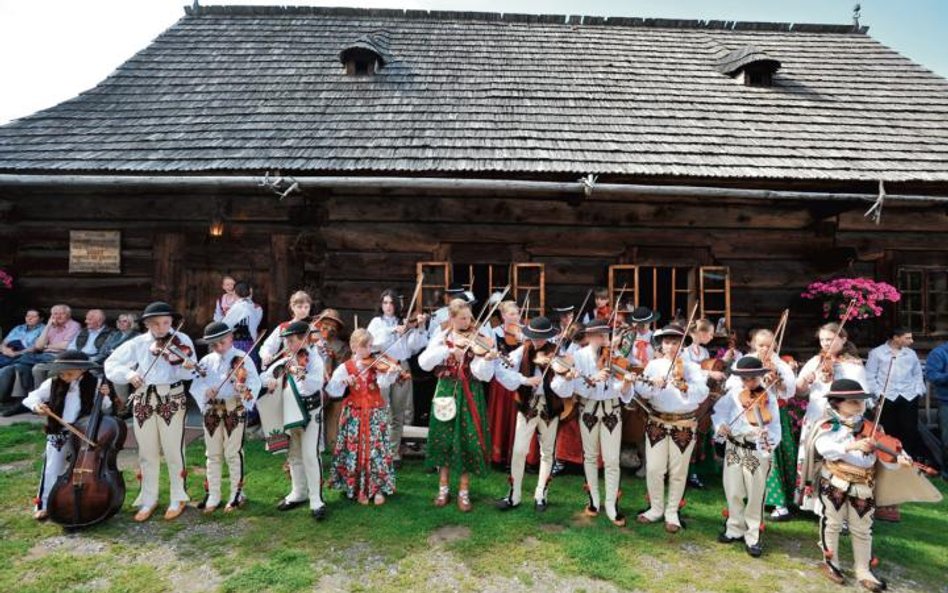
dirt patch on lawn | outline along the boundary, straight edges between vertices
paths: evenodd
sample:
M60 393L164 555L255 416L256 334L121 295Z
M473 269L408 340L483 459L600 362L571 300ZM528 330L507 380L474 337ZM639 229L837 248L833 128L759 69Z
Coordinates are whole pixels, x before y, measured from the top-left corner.
M428 543L432 546L448 544L470 537L471 531L469 527L454 525L448 525L437 529L428 538Z

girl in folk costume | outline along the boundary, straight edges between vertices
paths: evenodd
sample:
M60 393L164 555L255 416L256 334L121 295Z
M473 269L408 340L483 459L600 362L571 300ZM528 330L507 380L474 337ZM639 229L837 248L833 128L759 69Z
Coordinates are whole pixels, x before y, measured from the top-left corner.
M714 398L721 397L724 392L724 381L728 378L722 369L727 368L726 363L713 360L706 346L713 340L715 327L710 320L703 318L697 320L689 335L692 341L690 345L683 349L681 356L684 360L699 366L709 388L709 397ZM714 473L716 469L711 434L701 429L698 438L691 460L688 485L695 488L703 489L704 485L701 479Z
M777 398L769 384L762 384L761 379L770 372L756 356L746 356L733 364L726 394L715 404L712 420L717 438L726 442L723 479L728 511L724 531L717 536L720 543L744 542L746 552L754 558L763 554L760 542L767 479L773 451L781 441L781 426L779 421Z
M555 446L555 462L553 468L553 476L558 475L564 470L567 463L582 467L583 461L583 448L577 414L571 414L560 420ZM558 325L558 334L555 340L558 355L572 361L576 353L581 349L584 338L581 324L574 323L575 315L575 306L553 307L553 321ZM602 466L600 458L598 467Z
M377 506L385 503L385 497L395 492L395 470L389 440L389 412L381 392L397 380L402 370L398 362L387 355L378 359L372 355L373 337L366 329L355 329L350 338L351 358L336 368L326 388L329 397L344 398L347 388L349 393L345 398L334 448L331 481L332 487L345 493L348 498L367 505L371 499Z
M280 334L292 323L296 321L305 321L309 319L313 302L311 296L306 292L301 290L293 293L289 300L289 309L292 316L290 320L280 323L266 338L259 349L261 361L261 367L265 369L271 364L283 348L283 339Z
M97 364L92 362L86 354L75 350L60 353L54 361L47 365L51 376L25 398L23 404L28 409L39 415L47 417L45 458L40 484L35 502L34 518L41 521L48 519L47 502L51 491L58 478L66 469L70 459L74 455L71 433L48 413L52 412L70 424L74 424L81 418L91 414L97 389L101 390L104 395L101 406L104 411L111 409L110 391L109 386L88 371L102 368Z
M194 380L191 387L191 392L203 416L206 460L205 499L197 506L206 514L213 513L221 503L223 460L227 462L230 485L230 493L223 511L230 512L242 506L247 499L243 491L244 473L244 458L243 445L247 410L252 409L261 384L254 362L244 351L234 346L233 330L224 322L212 322L205 327L203 336L198 342L208 345L211 352L201 359L199 364L205 371L205 375Z
M337 367L349 358L351 352L348 343L342 339L345 329L345 325L336 309L326 308L317 315L317 330L310 333L309 340L323 359L325 372L327 382ZM337 400L330 400L325 402L324 422L324 436L320 451L332 450L336 441L342 407L342 403Z
M274 361L262 375L261 379L268 393L283 392L283 426L289 435L288 461L292 486L291 492L277 505L278 510L286 511L308 503L313 517L319 522L326 517L326 507L322 497L322 469L319 450L322 428L322 390L325 380L324 363L314 347L308 344L310 325L304 321L294 321L282 330L281 335L285 342L284 355Z
M790 366L778 356L774 349L774 333L768 329L757 329L751 341L751 354L761 360L767 372L765 381L770 385L770 392L776 396L779 409L779 420L781 436L779 445L775 443L771 464L771 471L767 479L765 505L775 507L770 517L775 520L784 520L789 517L788 505L792 499L796 480L796 468L797 446L793 433L791 417L786 410L787 403L795 394L796 389L795 376ZM732 376L726 383L726 389L732 389L738 386L739 378Z
M650 361L644 372L644 380L636 383L636 392L651 405L646 430L646 478L650 508L637 516L638 523L654 523L664 518L666 532L677 533L680 529L679 508L686 487L689 462L694 448L697 424L695 412L709 394L707 382L699 367L693 363L682 360L678 354L686 333L680 326L672 324L655 333L654 338L661 346L661 357ZM664 488L666 475L668 480L668 494L666 502Z
M448 504L450 497L449 481L451 468L461 472L457 506L465 513L471 510L469 487L469 474L484 475L488 469L490 436L487 421L482 382L490 381L494 371L494 359L498 356L487 338L478 335L479 329L472 321L470 305L462 299L454 299L449 306L449 327L436 335L419 357L418 362L423 370L434 371L439 378L432 403L427 449L427 467L440 469L439 492L434 501L435 506L442 507Z
M824 416L812 425L805 446L810 449L804 474L817 485L818 497L815 509L820 516L820 545L824 560L821 569L824 575L835 583L844 584L845 580L839 564L839 538L845 522L851 535L856 580L866 589L876 592L886 590L886 583L875 575L871 569L872 553L872 530L878 462L873 437L884 433L864 419L867 400L872 397L859 382L851 379L839 379L832 382L829 390L823 396L827 403ZM913 464L907 455L901 452L892 464L882 464L888 469Z
M622 425L622 402L628 403L632 397L632 375L628 374L622 379L614 378L610 368L612 364L610 355L613 349L605 347L609 341L610 329L607 320L596 319L583 327L588 344L575 355L574 371L578 379L574 381L574 387L579 396L579 409L580 429L584 452L584 470L589 498L589 503L584 512L587 516L596 517L600 511L598 463L601 454L604 468L605 486L605 509L607 517L617 526L625 526L626 520L618 506L620 494L619 485L621 473L620 464Z
M490 430L492 444L491 449L491 462L501 466L510 466L512 453L518 420L517 410L514 400L518 385L508 389L496 372L494 378L489 384L488 405L488 423ZM517 348L523 340L520 322L520 309L514 301L504 301L498 307L503 322L491 331L500 354L508 355Z
M811 358L801 369L797 377L796 384L797 395L810 397L801 427L800 442L797 459L797 475L794 502L803 510L814 510L815 495L810 484L806 484L801 472L803 467L809 464L806 455L805 443L814 424L825 415L827 408L826 396L833 381L839 379L853 379L866 389L867 379L863 363L854 344L849 341L846 330L837 323L828 323L821 326L817 334L822 352Z
M417 352L423 349L428 342L425 330L426 316L419 314L407 324L399 315L399 295L394 289L387 289L381 294L379 315L372 319L367 328L372 337L372 347L374 351L395 360L402 369L396 380L383 388L382 394L388 404L390 412L389 437L388 441L395 464L401 466L401 443L405 425L410 424L414 416L413 401L413 384L408 360Z
M547 370L557 354L557 346L552 341L559 332L547 317L535 317L523 330L524 344L511 352L508 357L510 366L498 364L496 368L496 376L505 388L516 392L517 398L509 404L516 407L516 429L511 461L510 489L506 497L500 500L497 505L500 510L508 510L520 506L523 481L527 454L537 432L540 436L540 469L534 497L536 510L541 512L547 509L547 493L552 471L555 442L560 416L564 408L563 399L571 398L573 393L572 381L565 376Z
M236 282L232 276L224 276L222 279L222 286L223 294L217 300L215 304L215 310L213 318L216 321L222 321L234 303L238 302L239 298L235 292Z
M231 306L221 321L232 328L234 345L238 350L248 351L256 340L260 323L262 319L262 309L253 302L251 286L246 282L242 281L235 283L234 294L239 298Z
M609 289L605 287L597 287L594 292L594 297L595 309L586 313L582 319L582 322L584 326L597 319L603 319L607 320L613 318L612 304Z
M133 519L139 522L148 521L158 504L160 460L163 455L167 466L170 485L170 504L164 515L165 520L173 520L182 514L189 499L185 486L184 441L183 437L186 409L185 381L193 380L200 372L193 359L194 346L189 337L173 328L171 323L180 316L166 303L154 302L147 306L141 316L147 331L121 345L105 361L105 375L111 382L131 384L135 391L131 394L133 416L133 429L139 448L141 491L133 505L139 508Z

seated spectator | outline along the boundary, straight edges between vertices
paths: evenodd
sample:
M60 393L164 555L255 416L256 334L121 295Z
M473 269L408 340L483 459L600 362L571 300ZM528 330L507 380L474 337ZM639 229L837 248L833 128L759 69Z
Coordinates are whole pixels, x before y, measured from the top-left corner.
M68 305L58 304L51 309L49 321L30 350L26 351L12 364L0 369L0 401L11 398L15 380L18 376L22 387L26 393L34 389L32 370L34 365L53 361L57 354L65 351L81 329L80 325L71 318L71 310ZM7 417L27 411L22 405L22 398L0 414Z
M112 329L107 326L105 313L100 309L90 309L87 313L85 319L85 326L73 339L68 348L70 350L78 350L88 355L90 359L94 359L100 354L112 331Z
M25 323L17 326L5 337L0 345L0 368L7 366L16 360L26 351L32 348L45 326L42 322L42 317L38 309L29 309L25 315Z
M119 315L116 321L116 328L109 333L108 337L102 347L92 359L101 365L109 355L122 344L132 338L140 334L137 328L137 315L134 313L124 313Z
M124 313L119 315L116 321L116 329L110 333L108 338L98 354L94 358L94 362L101 364L123 343L139 335L137 314L133 313ZM116 415L123 419L131 417L131 406L127 405L129 393L129 385L116 383L113 388L118 400L116 404Z

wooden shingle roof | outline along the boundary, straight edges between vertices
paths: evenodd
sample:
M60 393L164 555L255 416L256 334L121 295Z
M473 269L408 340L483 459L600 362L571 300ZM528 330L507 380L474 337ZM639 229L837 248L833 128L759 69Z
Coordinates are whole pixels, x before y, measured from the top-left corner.
M366 172L396 174L508 175L597 174L699 178L752 178L820 180L948 181L948 82L850 26L380 10L226 6L193 10L94 88L52 108L0 127L0 172L185 173L214 172ZM721 59L748 45L782 64L771 88L747 87L718 70ZM388 62L374 77L346 77L339 52L372 34L384 35Z

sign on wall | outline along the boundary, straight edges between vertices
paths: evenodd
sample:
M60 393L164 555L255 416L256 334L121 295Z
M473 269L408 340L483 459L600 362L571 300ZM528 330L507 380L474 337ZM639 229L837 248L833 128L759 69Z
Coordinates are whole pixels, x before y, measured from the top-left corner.
M102 231L70 230L69 273L110 273L117 274L121 272L121 231Z

